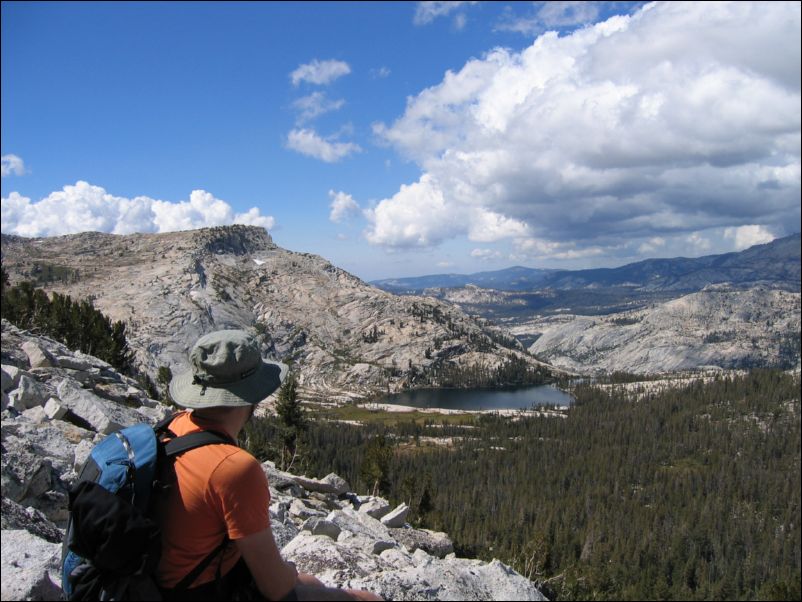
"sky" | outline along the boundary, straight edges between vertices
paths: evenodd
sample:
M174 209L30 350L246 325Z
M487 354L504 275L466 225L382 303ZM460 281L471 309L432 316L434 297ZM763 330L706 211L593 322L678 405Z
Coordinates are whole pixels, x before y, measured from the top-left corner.
M743 249L800 231L800 50L802 43L799 2L268 2L87 2L3 2L2 7L2 233L39 237L93 230L116 233L163 232L235 223L264 226L284 249L318 254L365 280L443 273L469 273L513 266L565 269L613 267L652 257L694 257Z

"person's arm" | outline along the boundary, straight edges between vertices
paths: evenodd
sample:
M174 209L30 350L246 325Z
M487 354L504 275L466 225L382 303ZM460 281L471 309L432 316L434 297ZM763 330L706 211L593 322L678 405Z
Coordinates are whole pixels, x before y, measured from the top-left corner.
M325 601L380 600L381 598L367 592L340 589L327 587L313 576L305 574L299 576L293 564L283 560L275 543L271 530L269 528L261 532L235 540L239 550L248 567L261 594L269 600L281 600L294 591L296 600Z
M251 574L260 592L269 600L279 600L286 596L295 587L297 579L297 572L292 564L288 563L283 560L277 547L270 528L268 528L260 532L235 540L236 545L246 563Z

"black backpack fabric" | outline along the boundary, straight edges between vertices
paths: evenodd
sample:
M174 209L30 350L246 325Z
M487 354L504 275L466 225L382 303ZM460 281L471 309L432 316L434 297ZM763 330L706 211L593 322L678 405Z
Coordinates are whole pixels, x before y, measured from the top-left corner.
M171 463L179 454L204 445L225 443L236 445L228 436L211 431L204 431L177 437L168 428L174 414L153 427L143 422L109 435L94 448L69 496L70 515L62 551L62 589L67 600L162 600L162 595L153 577L161 556L161 533L159 520L155 513L159 500L170 486L159 479L170 472ZM220 544L172 590L175 594L187 589L225 547L229 541L226 537Z

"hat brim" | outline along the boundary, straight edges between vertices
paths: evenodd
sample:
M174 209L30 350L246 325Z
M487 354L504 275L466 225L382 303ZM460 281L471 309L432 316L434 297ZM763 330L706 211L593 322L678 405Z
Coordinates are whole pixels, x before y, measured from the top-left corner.
M190 370L173 378L169 387L170 394L174 402L184 407L196 409L214 407L237 407L254 405L259 403L276 391L284 380L288 371L288 366L282 363L262 361L260 368L253 374L243 380L223 386L204 386L193 383L193 372Z

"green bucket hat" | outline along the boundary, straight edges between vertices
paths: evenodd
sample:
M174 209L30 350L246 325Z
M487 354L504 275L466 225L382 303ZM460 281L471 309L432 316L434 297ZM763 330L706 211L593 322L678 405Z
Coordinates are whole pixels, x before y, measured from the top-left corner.
M242 330L221 330L205 335L198 340L190 353L191 370L173 378L169 387L170 394L175 402L184 407L196 409L221 406L232 407L255 405L277 390L287 374L288 368L284 363L263 361L257 341Z

